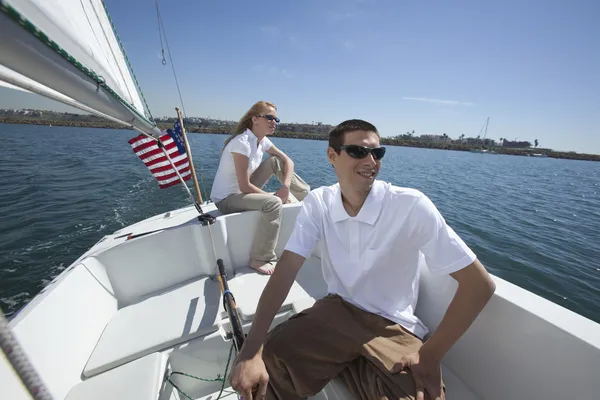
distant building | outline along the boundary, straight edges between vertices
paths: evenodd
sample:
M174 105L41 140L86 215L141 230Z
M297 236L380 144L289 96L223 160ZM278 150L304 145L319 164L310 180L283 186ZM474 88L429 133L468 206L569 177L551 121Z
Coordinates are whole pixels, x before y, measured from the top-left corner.
M423 134L419 136L419 141L430 142L442 143L445 142L451 142L451 140L446 134L442 135L434 134Z
M509 148L528 148L532 146L531 142L527 141L512 141L504 140L502 144L502 147Z

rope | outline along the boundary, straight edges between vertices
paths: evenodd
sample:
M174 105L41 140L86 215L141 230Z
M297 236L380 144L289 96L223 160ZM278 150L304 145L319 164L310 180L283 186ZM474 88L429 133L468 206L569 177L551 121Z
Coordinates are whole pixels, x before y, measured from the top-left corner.
M130 104L109 86L106 83L104 78L85 66L66 51L44 33L37 28L34 24L23 16L15 9L9 5L6 1L0 0L0 11L6 15L40 40L41 42L49 47L79 70L88 76L97 84L98 88L102 87L117 100L125 106L139 118L152 126L156 126L156 124L143 115L134 107Z
M159 39L161 47L162 53L162 65L166 65L167 63L165 56L165 54L163 42L163 34L160 23L158 23ZM159 14L158 3L156 3L157 11L157 21L158 21L160 13Z
M138 81L123 45L120 39L116 29L111 18L105 3L104 0L102 0L102 4L109 21L114 34L118 42L120 48L123 54L127 64L129 70L132 75L133 79L146 108L146 112L147 112L150 119L154 120L150 111L149 106L144 96L141 86Z
M4 314L0 308L0 348L27 389L33 399L40 400L53 400L41 379L29 361L26 355L18 342L12 333Z
M183 372L175 371L171 371L165 376L165 380L171 384L178 392L184 396L189 400L195 400L191 397L181 389L171 380L171 376L176 375L180 375L195 379L200 381L207 382L222 382L221 388L219 394L215 400L219 400L221 397L224 391L227 374L231 359L234 347L233 342L230 348L229 354L227 362L223 376L217 375L217 378L212 379L199 377L189 374Z
M210 196L209 196L206 188L204 185L203 180L201 172L199 175L200 177L200 182L201 190L203 191L203 195L205 200L207 203L210 202Z
M172 69L178 92L184 115L187 116L180 88L178 82L177 76L175 70L173 59L171 54L165 29L162 20L159 7L158 0L155 0L157 14L157 18L159 30L159 35L161 34L161 30L164 37L171 64ZM162 49L163 55L163 65L167 64L164 58L164 48ZM162 46L162 38L161 40L161 48Z

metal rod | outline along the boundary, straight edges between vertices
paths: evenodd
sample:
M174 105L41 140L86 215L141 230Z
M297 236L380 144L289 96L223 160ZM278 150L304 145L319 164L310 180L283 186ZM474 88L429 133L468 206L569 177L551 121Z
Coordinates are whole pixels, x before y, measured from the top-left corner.
M227 277L222 259L217 259L217 263L219 272L218 276L224 303L224 306L231 324L232 334L232 338L237 352L239 353L243 345L245 339L245 335L243 331L242 324L238 314L235 299L228 286Z
M121 121L127 121L132 125L148 133L156 132L154 123L150 121L132 106L124 104L118 99L109 93L60 54L11 19L5 13L0 13L0 64L16 72L64 95L86 106L104 114L109 115ZM84 64L86 60L78 60ZM103 71L95 71L101 75ZM110 79L107 75L104 79Z
M123 127L132 128L141 133L146 133L139 128L134 126L130 123L118 119L98 111L92 108L78 102L62 94L25 77L23 77L29 81L18 80L16 75L8 74L8 71L0 68L0 80L12 85L19 89L24 91L41 95L48 98L79 109L88 113L93 114L113 122L123 125ZM159 133L158 128L154 128L154 134Z

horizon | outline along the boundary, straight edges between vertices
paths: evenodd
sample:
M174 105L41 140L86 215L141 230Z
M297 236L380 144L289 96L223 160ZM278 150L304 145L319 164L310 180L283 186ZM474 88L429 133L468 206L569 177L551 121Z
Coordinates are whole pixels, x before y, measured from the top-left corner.
M451 137L476 137L489 116L488 138L538 142L541 148L600 155L600 52L600 27L595 20L600 13L600 2L584 0L575 3L535 0L524 3L512 0L496 4L484 4L465 1L451 5L435 1L429 5L393 2L389 0L366 0L289 3L283 4L274 11L244 3L232 7L221 3L198 4L189 0L159 4L184 102L180 104L169 60L163 67L154 3L146 0L124 1L104 0L153 115L175 116L175 106L184 107L190 117L237 121L252 104L259 100L274 101L283 124L321 122L332 126L352 117L371 121L385 138L415 130L415 134L446 134ZM0 88L0 108L19 109L26 108L81 113L68 106L32 94ZM131 15L136 17L137 24L131 24Z
M99 118L103 118L92 114L90 114L77 109L73 111L61 111L46 109L35 109L29 108L13 109L8 109L0 108L0 112L3 111L13 110L18 111L25 111L48 112L62 114L74 114L92 116ZM238 121L215 118L204 116L187 116L183 119L201 119L232 123L234 124ZM316 125L321 124L327 126L334 126L317 121L305 122L296 122L290 121L288 122L283 122L280 124L302 125ZM419 140L420 136L431 135L436 135L435 133L427 132L423 132L421 133L414 130L414 138ZM176 116L158 116L153 119L158 122L165 122L164 119L176 119ZM544 150L557 151L556 149L541 147L538 146L537 149ZM523 142L531 142L532 149L534 146L534 140L522 139ZM477 137L476 135L470 136L465 135L464 139L473 139ZM447 136L452 140L460 140L460 135L455 138L449 135ZM385 136L381 135L382 138L393 138L393 136ZM592 153L584 153L576 152L581 154L596 155ZM502 143L499 139L498 141L492 138L495 142ZM512 141L508 138L504 138L508 142ZM402 135L409 132L399 133L398 135ZM106 120L109 124L112 121ZM195 133L203 133L201 132L192 132ZM14 121L10 122L19 123Z

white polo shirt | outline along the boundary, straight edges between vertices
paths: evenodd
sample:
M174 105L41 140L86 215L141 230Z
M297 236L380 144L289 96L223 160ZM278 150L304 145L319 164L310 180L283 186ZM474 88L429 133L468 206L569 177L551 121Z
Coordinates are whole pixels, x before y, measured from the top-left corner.
M399 187L376 179L359 215L350 217L343 207L339 184L327 187L321 187L310 192L304 200L293 231L285 249L308 258L317 242L321 244L322 271L330 293L334 293L360 308L392 320L422 338L428 333L428 329L414 314L417 302L419 282L419 265L424 262L434 274L448 274L466 267L476 259L475 255L446 222L429 198L418 190Z
M235 166L232 153L237 153L245 155L249 158L248 169L248 173L251 174L256 170L261 163L265 152L271 148L272 142L265 136L259 144L258 139L250 129L247 130L233 138L225 147L222 153L211 191L211 201L217 202L232 194L237 194L241 193L235 171Z

